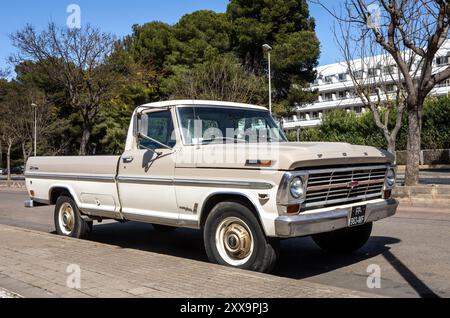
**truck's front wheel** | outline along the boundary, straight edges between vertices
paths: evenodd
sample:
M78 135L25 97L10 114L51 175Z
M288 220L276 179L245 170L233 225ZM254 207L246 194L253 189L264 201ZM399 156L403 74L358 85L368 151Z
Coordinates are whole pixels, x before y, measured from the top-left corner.
M250 270L262 272L270 272L276 263L278 255L278 240L270 239L265 236L257 219L253 213L245 206L236 202L222 202L215 206L206 220L204 231L204 237L205 247L209 260L214 263Z
M331 232L323 233L312 236L315 243L324 250L335 253L350 253L355 251L359 249L366 244L370 237L372 231L373 223L368 223L361 226L349 228L346 228Z
M77 238L84 238L91 232L92 228L92 223L86 221L82 219L80 212L74 200L67 196L60 196L57 200L55 208L54 217L54 221L57 233L60 235L65 236Z

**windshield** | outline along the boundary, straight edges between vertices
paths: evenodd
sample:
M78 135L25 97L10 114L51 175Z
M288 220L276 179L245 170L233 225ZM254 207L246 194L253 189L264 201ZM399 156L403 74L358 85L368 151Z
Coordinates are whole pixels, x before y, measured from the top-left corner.
M287 141L285 135L279 128L270 114L266 111L251 109L224 107L205 107L182 107L178 108L178 117L181 127L184 143L187 145L198 144L221 143L275 143Z

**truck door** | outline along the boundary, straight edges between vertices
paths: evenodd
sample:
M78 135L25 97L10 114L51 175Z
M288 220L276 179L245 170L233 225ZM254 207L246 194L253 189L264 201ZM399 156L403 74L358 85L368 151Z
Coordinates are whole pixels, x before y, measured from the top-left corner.
M171 110L155 110L143 114L140 123L141 130L147 136L159 142L158 143L142 138L133 149L125 151L119 162L118 181L118 187L122 208L122 213L127 220L139 221L158 224L177 225L179 215L177 206L173 181L175 168L174 151L161 145L166 145L172 149L176 143L174 131L174 122Z

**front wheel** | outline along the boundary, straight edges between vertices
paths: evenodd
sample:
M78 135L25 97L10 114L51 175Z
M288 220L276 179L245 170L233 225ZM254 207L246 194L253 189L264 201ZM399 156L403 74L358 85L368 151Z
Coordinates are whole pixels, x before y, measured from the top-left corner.
M204 237L205 247L209 260L214 263L249 270L261 272L270 272L275 265L278 257L279 242L275 239L270 239L266 237L255 215L245 206L236 202L223 202L214 207L207 219L204 230Z
M54 221L57 233L60 235L65 236L77 238L85 238L92 230L93 222L88 222L83 219L79 210L74 200L67 196L60 196L56 203L54 215Z
M373 223L367 223L359 227L346 228L342 229L331 232L323 233L312 236L313 240L318 246L324 250L335 253L350 253L355 251L359 249L365 245L369 239L373 228Z

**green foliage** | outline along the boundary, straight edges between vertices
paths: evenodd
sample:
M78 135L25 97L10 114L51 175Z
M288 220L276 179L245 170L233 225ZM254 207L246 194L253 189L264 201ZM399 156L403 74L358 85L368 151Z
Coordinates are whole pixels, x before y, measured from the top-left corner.
M190 69L179 72L170 84L169 89L172 93L171 99L193 99L216 100L238 102L260 104L265 99L264 80L244 68L236 57L231 54L216 57L197 65Z
M317 61L320 54L320 44L314 32L315 26L314 19L309 16L307 0L263 0L259 1L237 0L231 0L227 12L229 17L233 24L233 46L235 51L244 63L248 63L258 71L266 70L267 66L266 56L261 48L266 43L273 47L272 58L274 89L275 109L280 115L292 113L297 105L315 100L316 95L304 89L315 77L314 69L317 65Z
M450 97L441 97L439 98L431 98L426 101L424 107L424 113L422 135L422 144L425 149L450 149Z
M375 124L372 113L368 112L360 115L353 113L348 113L342 109L339 109L327 112L322 124L319 127L302 129L300 137L301 141L312 141L347 142L353 144L368 145L383 148L388 147L381 131ZM426 101L423 116L422 141L422 149L446 149L450 148L450 105L450 98L446 97L440 97L438 98L430 98ZM397 150L405 150L407 145L407 119L403 118L402 126L397 138ZM395 120L395 112L389 118L389 125L393 127ZM290 132L288 136L290 140L295 141L297 136L295 132Z

